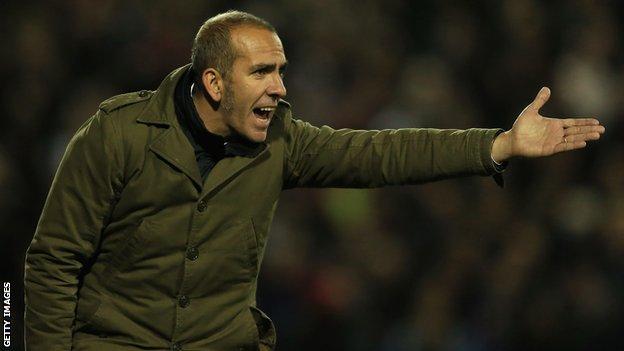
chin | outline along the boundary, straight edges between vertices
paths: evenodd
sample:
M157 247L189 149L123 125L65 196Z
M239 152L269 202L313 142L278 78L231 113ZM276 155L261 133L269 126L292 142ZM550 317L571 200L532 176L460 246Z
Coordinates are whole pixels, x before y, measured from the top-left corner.
M247 134L246 136L249 141L256 143L261 143L265 141L267 137L267 133L266 131L264 132L252 132Z

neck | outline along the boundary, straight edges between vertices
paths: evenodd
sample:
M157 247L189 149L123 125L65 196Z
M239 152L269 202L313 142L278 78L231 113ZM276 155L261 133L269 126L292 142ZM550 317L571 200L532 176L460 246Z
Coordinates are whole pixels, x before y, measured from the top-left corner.
M220 111L214 109L208 101L202 92L193 85L192 92L192 99L199 116L207 130L211 133L225 137L229 136L229 131L227 127L223 122L225 117Z

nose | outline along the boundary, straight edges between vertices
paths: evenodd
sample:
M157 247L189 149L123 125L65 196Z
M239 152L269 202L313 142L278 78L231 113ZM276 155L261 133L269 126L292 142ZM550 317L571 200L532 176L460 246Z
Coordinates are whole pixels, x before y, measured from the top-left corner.
M275 74L268 87L267 88L267 93L268 95L277 99L285 97L287 93L287 91L282 78L279 74Z

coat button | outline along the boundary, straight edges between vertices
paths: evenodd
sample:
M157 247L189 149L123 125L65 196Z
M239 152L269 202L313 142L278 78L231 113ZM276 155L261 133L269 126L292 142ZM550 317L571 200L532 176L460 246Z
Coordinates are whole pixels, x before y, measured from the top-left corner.
M171 345L171 351L181 351L182 349L181 345L178 343L176 342Z
M185 308L190 305L190 299L185 295L181 295L178 302L180 307Z
M204 212L206 210L207 206L206 202L203 200L202 200L198 203L197 208L197 210L200 212Z
M190 247L187 251L186 258L194 262L198 257L198 253L199 255L198 249L195 247Z
M150 93L146 90L142 90L138 92L138 96L143 98L144 97L145 97Z

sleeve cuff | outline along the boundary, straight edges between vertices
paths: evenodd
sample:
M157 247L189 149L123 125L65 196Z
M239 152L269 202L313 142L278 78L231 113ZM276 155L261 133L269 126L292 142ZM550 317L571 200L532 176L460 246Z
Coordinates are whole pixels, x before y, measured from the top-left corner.
M482 158L483 164L488 174L492 175L497 185L503 188L504 186L504 180L502 174L506 169L509 161L504 161L501 163L497 163L492 157L492 148L494 141L498 135L505 131L502 129L492 129L487 133L482 146Z

